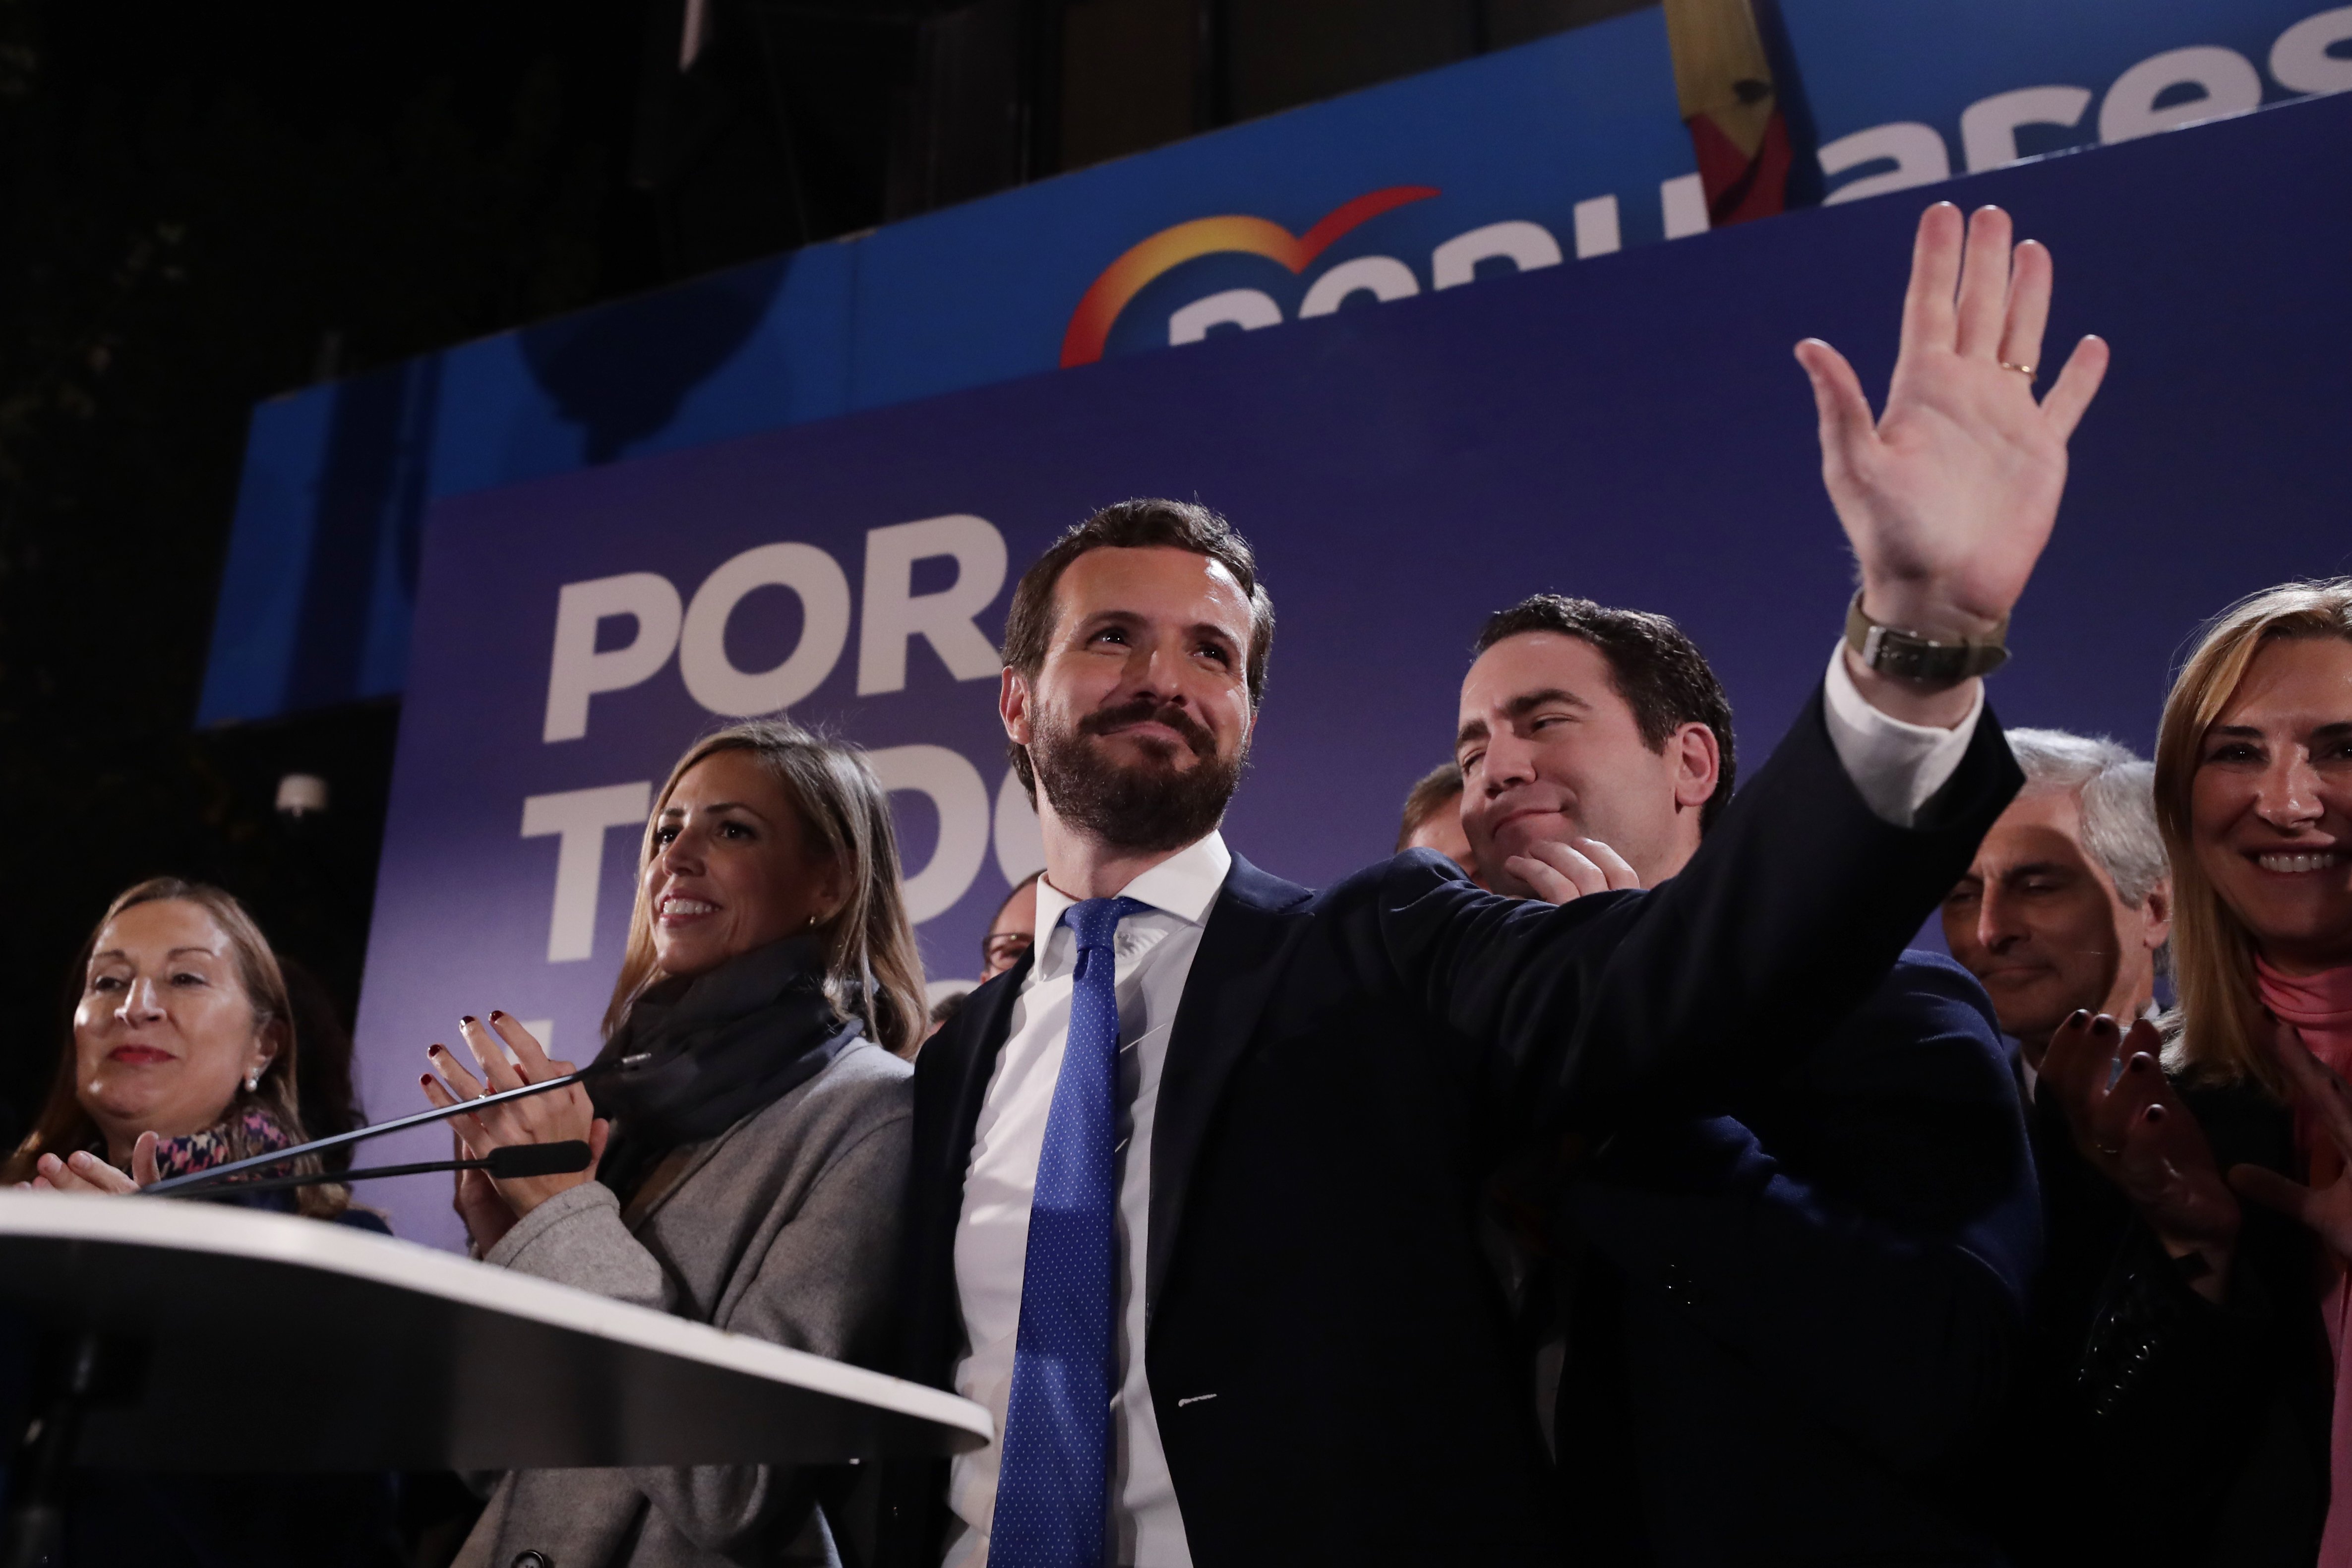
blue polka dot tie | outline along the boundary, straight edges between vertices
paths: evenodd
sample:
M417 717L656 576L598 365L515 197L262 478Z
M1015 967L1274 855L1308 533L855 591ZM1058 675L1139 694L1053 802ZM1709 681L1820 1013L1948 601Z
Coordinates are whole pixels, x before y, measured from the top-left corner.
M1067 1041L1046 1124L1028 1229L1015 1360L1003 1440L989 1553L991 1568L1098 1568L1103 1560L1114 1362L1113 1324L1116 1299L1115 1083L1119 1029L1113 941L1119 920L1150 907L1121 897L1076 903L1063 917L1075 932L1077 952Z

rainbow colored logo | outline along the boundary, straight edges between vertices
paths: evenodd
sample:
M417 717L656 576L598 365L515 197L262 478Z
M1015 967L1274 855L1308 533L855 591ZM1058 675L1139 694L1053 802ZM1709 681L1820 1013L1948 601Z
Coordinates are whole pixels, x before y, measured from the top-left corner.
M1442 194L1435 186L1400 185L1370 192L1339 206L1299 237L1269 220L1247 216L1226 216L1191 220L1156 233L1122 254L1094 281L1079 302L1066 329L1059 363L1066 368L1100 360L1110 331L1121 311L1150 283L1183 262L1215 253L1244 253L1266 257L1299 275L1333 242L1363 223L1406 204Z

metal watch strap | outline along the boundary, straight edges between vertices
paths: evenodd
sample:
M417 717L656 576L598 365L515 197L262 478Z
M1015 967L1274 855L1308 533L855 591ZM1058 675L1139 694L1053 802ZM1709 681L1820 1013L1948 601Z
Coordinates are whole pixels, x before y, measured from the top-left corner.
M2005 618L1987 638L1949 643L1934 641L1912 632L1878 624L1867 616L1862 606L1862 594L1858 589L1850 605L1844 638L1864 667L1895 678L1927 681L1948 681L1990 674L2001 667L2010 657L2005 643L2008 623Z

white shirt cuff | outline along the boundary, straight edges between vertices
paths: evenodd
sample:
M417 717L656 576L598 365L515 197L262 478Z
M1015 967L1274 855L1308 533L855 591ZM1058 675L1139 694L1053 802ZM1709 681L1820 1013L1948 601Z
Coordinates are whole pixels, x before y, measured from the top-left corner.
M1970 713L1952 730L1918 725L1889 717L1870 704L1853 681L1843 656L1843 638L1832 654L1825 682L1824 713L1832 742L1848 775L1874 814L1894 826L1910 827L1927 801L1949 780L1969 745L1984 709L1983 687L1979 681Z

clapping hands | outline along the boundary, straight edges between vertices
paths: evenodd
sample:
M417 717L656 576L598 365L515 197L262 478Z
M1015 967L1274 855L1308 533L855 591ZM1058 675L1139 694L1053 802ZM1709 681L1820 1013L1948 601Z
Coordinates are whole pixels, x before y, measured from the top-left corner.
M2229 1184L2242 1194L2300 1221L2339 1258L2352 1259L2352 1089L2340 1075L2314 1057L2292 1026L2280 1023L2273 1039L2273 1054L2291 1085L2296 1103L2306 1110L2336 1150L2344 1169L2324 1185L2306 1186L2263 1167L2242 1164L2231 1168Z
M609 1124L596 1117L586 1091L575 1084L450 1119L452 1127L467 1157L483 1158L500 1145L585 1141L593 1156L588 1171L568 1174L494 1181L479 1171L461 1173L455 1202L478 1249L487 1252L519 1217L561 1192L592 1180L605 1146ZM513 1018L496 1011L488 1017L496 1034L470 1016L460 1021L460 1035L481 1074L478 1079L442 1045L433 1045L426 1054L441 1078L428 1072L420 1080L428 1100L444 1109L488 1092L499 1092L575 1071L572 1063L549 1059L537 1040ZM499 1042L513 1050L512 1061Z
M32 1190L85 1194L130 1194L159 1181L156 1152L158 1137L152 1131L141 1133L133 1147L131 1173L128 1175L94 1153L78 1151L63 1160L52 1153L41 1155L37 1163L35 1178L17 1186Z
M2200 1257L2205 1266L2190 1286L2217 1302L2224 1295L2241 1221L2240 1205L2221 1176L2202 1129L2165 1077L2158 1060L2158 1034L2144 1018L2125 1033L2112 1017L2077 1012L2055 1031L2040 1066L2040 1081L2063 1109L2078 1152L2129 1198L2167 1251L2176 1258Z

